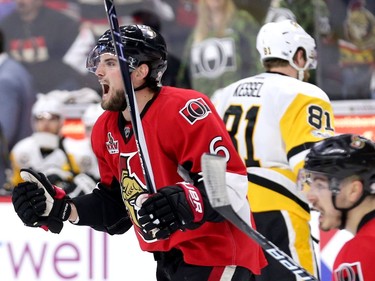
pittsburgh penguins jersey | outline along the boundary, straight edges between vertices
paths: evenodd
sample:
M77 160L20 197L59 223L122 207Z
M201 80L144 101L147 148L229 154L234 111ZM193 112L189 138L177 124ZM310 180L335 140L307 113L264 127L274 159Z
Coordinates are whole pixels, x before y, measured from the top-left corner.
M111 187L115 178L120 184L122 199L133 224L141 249L145 251L168 251L174 248L182 250L185 262L196 265L213 265L217 266L232 265L239 265L250 269L253 273L258 274L265 263L264 257L258 245L230 223L228 221L214 222L207 221L195 230L178 231L174 233L166 240L156 240L147 233L143 232L139 226L138 215L142 199L148 193L145 183L143 172L131 123L124 120L122 113L106 111L99 118L94 126L92 133L92 141L93 149L98 159L101 181L101 186ZM227 178L239 196L238 207L247 211L250 221L250 210L246 198L247 186L246 169L234 148L221 120L207 96L191 90L169 87L162 87L161 91L146 105L141 115L144 133L154 177L156 189L160 189L184 181L192 183L196 186L201 183L201 155L208 152L227 156ZM80 221L83 214L79 213Z
M333 134L334 130L333 112L329 99L325 93L316 86L279 73L265 73L240 80L216 92L212 99L219 114L223 119L234 144L247 167L249 186L248 194L252 209L255 212L278 210L289 210L304 218L309 219L309 211L308 204L303 194L297 192L295 183L298 171L303 165L304 158L313 143Z
M13 148L10 155L12 170L8 180L13 187L22 181L19 173L21 168L31 168L37 171L45 173L47 176L56 175L60 177L62 181L72 181L74 176L80 173L85 173L96 179L99 177L98 165L89 140L79 140L67 138L61 139L56 135L48 133L37 132L18 142Z
M95 179L99 179L100 175L99 174L99 170L96 157L92 150L90 138L89 137L81 139L68 138L64 138L63 144L65 149L69 156L73 158L74 164L78 166L80 173L84 173L89 175Z
M375 280L375 272L373 267L375 256L375 249L373 246L375 239L375 211L372 211L363 218L360 224L359 229L355 236L344 245L341 249L335 260L333 268L333 276L332 280L337 281L348 281L346 280L360 281Z

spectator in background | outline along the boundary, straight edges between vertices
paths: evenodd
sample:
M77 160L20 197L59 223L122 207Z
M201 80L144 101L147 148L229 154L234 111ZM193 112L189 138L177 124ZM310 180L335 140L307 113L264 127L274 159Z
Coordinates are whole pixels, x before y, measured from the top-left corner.
M3 30L7 39L6 49L12 57L25 65L34 78L37 92L45 93L57 89L64 89L71 90L81 88L87 72L81 68L77 68L77 65L82 65L87 53L85 49L89 50L95 42L94 36L90 36L89 30L80 30L80 24L78 20L44 6L44 0L15 0L16 4L16 10L11 13L0 22L0 26Z
M254 74L261 70L260 66L259 59L255 46L256 35L259 29L258 23L245 11L237 10L232 0L202 0L198 2L198 15L197 24L195 28L187 42L181 66L178 75L178 85L187 88L192 88L211 96L214 91L227 85L237 80Z
M169 36L165 38L168 44L168 53L171 53L177 57L181 58L185 47L187 39L190 35L196 24L197 20L197 5L200 0L165 0L172 8L175 15L173 22L163 22L163 32Z
M6 38L0 29L0 125L2 128L3 135L8 145L5 149L9 150L20 140L30 135L32 131L30 119L31 119L31 109L36 98L36 94L33 87L33 82L32 78L26 69L19 63L10 57L5 51Z
M341 90L343 99L371 99L370 83L375 69L375 8L372 12L366 8L366 0L353 0L348 3L346 17L343 26L344 36L338 40L340 58L339 63L341 67L342 75L342 88Z
M301 27L309 34L314 35L315 28L314 23L314 1L308 0L272 0L270 5L286 12L288 11L295 16L295 20L300 23ZM288 16L287 19L291 19Z
M322 56L320 59L322 62L319 77L322 88L326 90L332 99L367 99L374 98L375 88L375 1L355 0L325 0L320 6L320 11L316 14L321 15L323 10L326 14L321 20L326 20L325 24L319 25L318 36Z
M341 89L341 75L338 64L338 60L339 56L338 52L337 41L332 30L332 25L330 22L330 13L325 0L317 0L315 7L315 14L317 15L315 25L315 32L317 44L317 49L319 53L318 62L319 67L317 68L316 77L316 84L320 87L327 93L331 100L335 100L342 99ZM335 13L341 13L343 8L336 4Z
M19 174L21 168L32 168L37 171L44 171L51 182L64 188L66 192L72 196L89 193L96 186L96 181L90 176L83 173L89 171L87 159L91 159L92 150L90 144L86 142L85 143L70 139L66 137L62 137L60 133L64 122L64 104L71 101L71 97L81 95L75 91L70 92L55 90L46 94L39 94L37 100L32 109L34 132L33 134L17 143L12 150L10 155L12 172L9 181L10 185L14 186L22 181ZM90 89L86 88L82 90L87 92L90 96L92 92L99 100L97 93Z
M253 1L245 0L233 0L233 1L238 8L241 9L248 11L260 24L263 24L269 10L270 6L274 0L251 0Z
M121 1L116 1L115 6L118 18L119 24L129 24L132 20L132 15L135 11L139 11L141 10L156 13L161 20L170 21L175 17L172 8L165 1L159 0L119 0ZM102 0L77 0L80 9L81 21L91 28L97 40L108 28L108 21Z

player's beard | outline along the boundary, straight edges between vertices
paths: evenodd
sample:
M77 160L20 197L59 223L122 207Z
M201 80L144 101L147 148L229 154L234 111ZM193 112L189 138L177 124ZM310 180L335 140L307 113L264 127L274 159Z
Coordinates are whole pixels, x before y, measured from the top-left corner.
M114 96L107 100L102 100L101 105L104 110L113 111L121 111L125 110L127 106L124 90L119 90L115 92Z

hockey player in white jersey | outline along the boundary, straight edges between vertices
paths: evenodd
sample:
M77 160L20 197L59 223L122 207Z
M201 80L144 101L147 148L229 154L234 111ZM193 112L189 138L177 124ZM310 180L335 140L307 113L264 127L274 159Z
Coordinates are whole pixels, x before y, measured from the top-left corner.
M90 193L96 185L96 181L99 176L96 159L92 151L90 143L84 140L77 140L61 136L60 131L64 122L64 95L69 94L62 91L53 91L47 94L39 94L36 102L33 106L32 111L33 134L17 143L10 153L11 165L12 170L8 174L8 183L13 186L21 182L20 173L20 168L31 168L37 171L44 171L51 182L62 186L68 194L72 197L82 194Z
M266 72L258 75L240 80L216 92L212 99L224 121L234 143L247 166L249 185L248 194L258 231L298 262L312 274L318 275L309 226L310 212L308 201L296 190L296 180L298 171L303 165L304 157L313 143L334 134L334 126L333 113L329 98L321 89L314 85L306 82L309 77L309 69L316 68L316 58L315 41L294 21L286 20L275 23L267 23L260 30L257 37L257 47ZM257 280L268 281L288 281L297 279L273 258L268 256L268 265Z
M77 185L69 193L69 197L75 197L81 194L85 194L90 193L100 179L99 170L97 159L92 149L91 142L91 131L97 119L104 111L101 107L100 103L93 103L88 106L83 113L82 120L85 131L85 137L81 139L68 138L64 138L64 146L69 155L73 157L75 163L78 165L80 173L74 176L73 182Z

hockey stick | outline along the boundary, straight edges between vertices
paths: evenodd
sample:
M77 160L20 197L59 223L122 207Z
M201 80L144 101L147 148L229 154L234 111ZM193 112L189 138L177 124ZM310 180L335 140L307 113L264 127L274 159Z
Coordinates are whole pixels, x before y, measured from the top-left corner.
M304 280L317 281L318 279L310 274L309 272L299 265L290 257L261 234L254 229L242 218L235 212L226 189L231 187L226 185L225 175L226 173L226 159L220 156L211 154L204 154L201 159L203 178L207 194L212 207L225 218L250 237L258 244L269 254L285 267L292 273L298 276Z
M144 134L136 99L133 86L130 77L129 69L125 55L125 48L121 40L121 35L116 12L113 0L104 0L104 3L109 23L116 54L118 58L125 91L125 97L130 110L131 121L135 136L138 152L140 159L147 188L150 193L156 193L156 191L152 169Z

